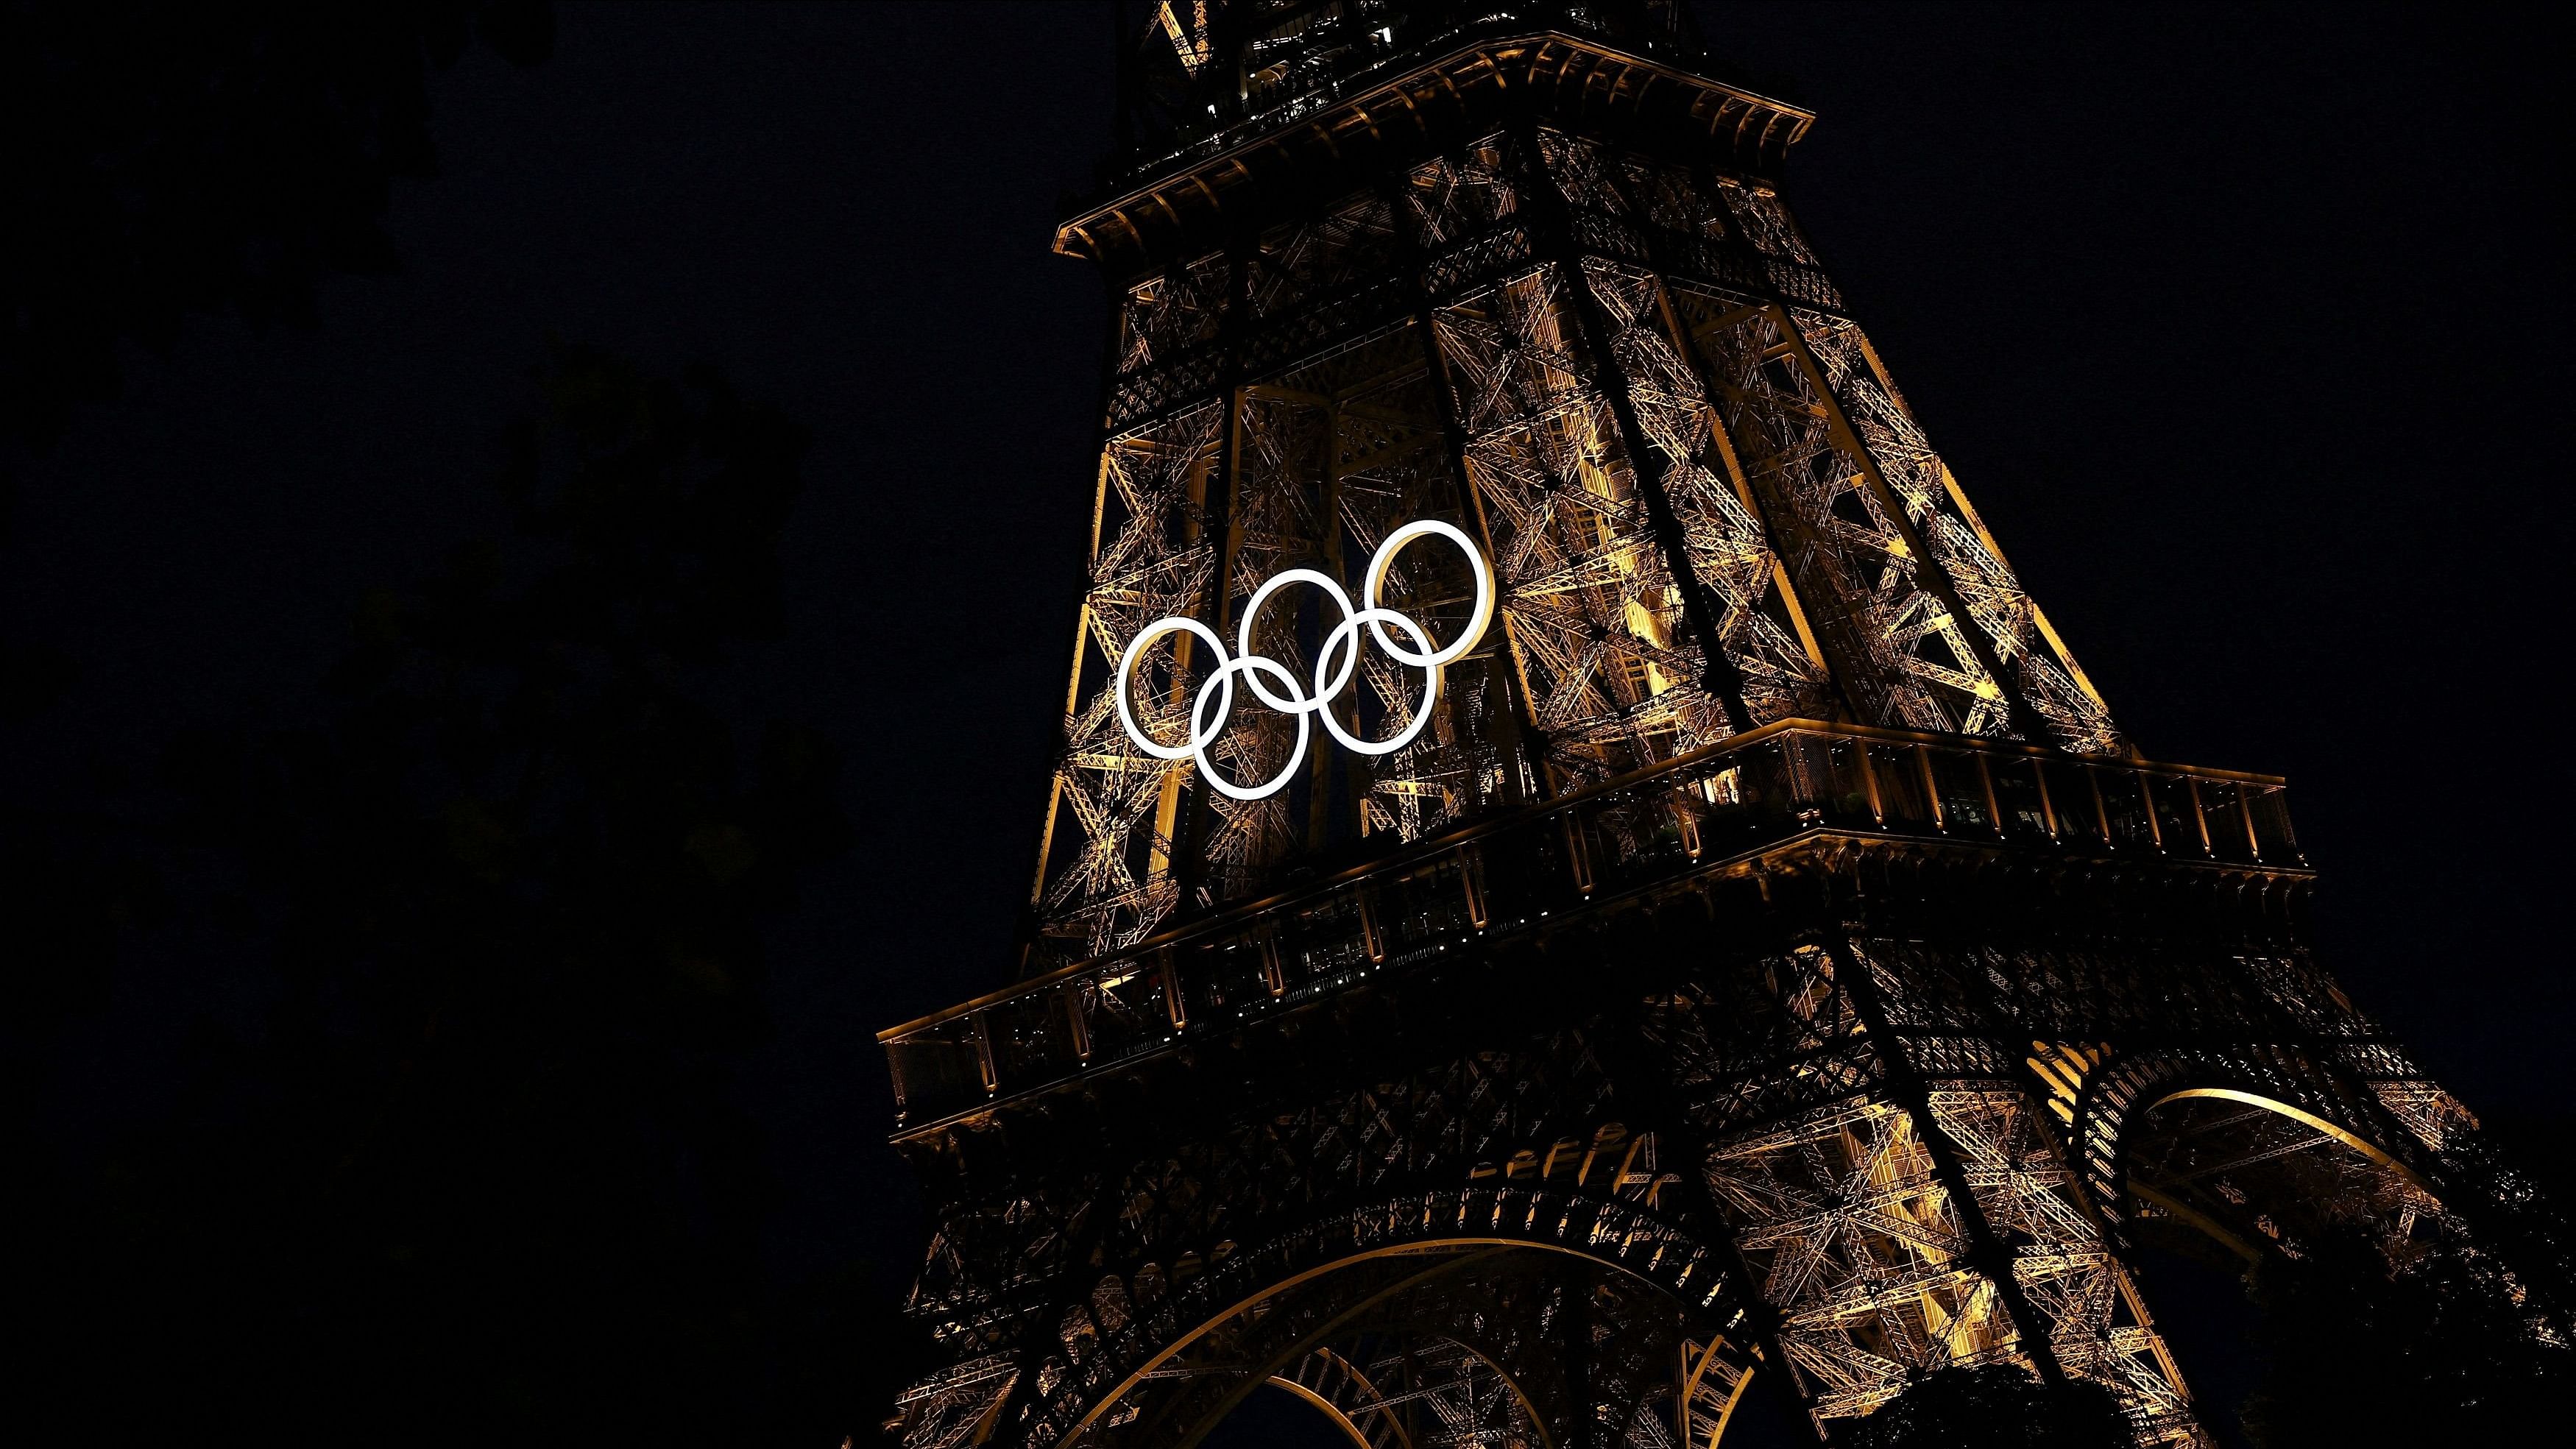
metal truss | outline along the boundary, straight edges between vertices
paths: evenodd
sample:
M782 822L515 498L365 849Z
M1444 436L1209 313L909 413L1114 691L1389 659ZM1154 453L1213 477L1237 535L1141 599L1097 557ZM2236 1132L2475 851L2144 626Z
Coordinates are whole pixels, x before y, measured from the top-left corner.
M1588 290L1603 312L1639 430L1661 461L1661 488L1681 530L1690 572L1713 602L1716 616L1709 625L1736 671L1744 714L1755 722L1829 714L1831 695L1826 666L1749 497L1734 481L1740 469L1728 467L1728 437L1680 348L1678 319L1660 279L1650 272L1589 258L1582 267Z
M2077 1176L2043 1134L2037 1103L2018 1081L1940 1082L1927 1094L1932 1121L1960 1156L1960 1172L1988 1228L2011 1247L2014 1281L2058 1364L2071 1375L2092 1379L2110 1389L2129 1415L2143 1444L2196 1442L2196 1427L2181 1376L2099 1224L2082 1200Z
M1141 940L1182 904L1255 895L1305 851L1380 832L1402 840L1669 759L1775 718L1848 715L1873 724L2043 740L2081 753L2121 752L2118 730L1848 319L1799 300L1835 297L1777 195L1543 126L1493 133L1214 251L1161 264L1122 290L1093 564L1037 896L1046 964ZM1124 742L1105 694L1118 656L1143 622L1178 612L1231 633L1252 590L1284 568L1338 573L1412 517L1452 518L1487 542L1501 579L1499 646L1456 667L1434 730L1377 764L1319 753L1300 787L1255 803L1226 800ZM1186 640L1151 660L1136 696L1148 729L1179 734L1197 681ZM1213 752L1229 772L1266 776L1295 736L1288 717L1245 708ZM1456 562L1425 555L1400 568L1395 592L1436 622L1457 612L1466 590ZM1372 657L1354 719L1362 728L1402 729L1417 685ZM1315 623L1286 607L1255 623L1261 649L1293 671L1309 665Z
M1586 1414L1614 1435L1641 1434L1663 1449L1678 1425L1724 1418L1752 1364L1724 1257L1678 1226L1686 1178L1659 1161L1656 1138L1601 1114L1611 1088L1587 1038L1565 1033L1518 1053L1476 1052L1406 1076L1236 1119L1208 1139L1147 1156L1085 1155L1046 1187L1023 1179L1006 1204L971 1197L947 1214L913 1299L967 1365L917 1390L904 1407L906 1441L973 1431L1044 1443L1073 1435L1184 1443L1264 1379L1322 1372L1303 1363L1319 1349L1366 1362L1355 1338L1375 1335L1419 1356L1433 1339L1466 1345L1513 1380L1554 1445ZM1571 1292L1597 1346L1572 1400L1562 1373ZM995 1148L968 1134L941 1134L950 1175ZM1394 1291L1437 1267L1439 1292ZM935 1182L940 1162L915 1157ZM1408 1420L1407 1435L1438 1437Z
M1273 1375L1270 1381L1325 1409L1362 1449L1534 1449L1549 1442L1518 1385L1481 1352L1455 1339L1402 1337L1375 1330L1337 1348L1317 1347L1289 1373Z
M1982 635L1983 652L2001 673L2004 688L2040 718L2046 738L2078 753L2118 753L2124 746L2105 705L2035 602L2025 591L1947 466L1935 454L1855 322L1805 309L1790 312L1851 433L1936 564Z
M2134 1249L2185 1230L2255 1258L2360 1225L2397 1264L2436 1241L2494 1255L2547 1331L2564 1336L2576 1263L2470 1116L2343 996L2305 947L2306 871L2276 781L2138 758L1914 417L1771 180L1805 113L1692 73L1674 7L1212 0L1152 11L1123 177L1058 238L1105 269L1114 303L1091 558L1019 985L889 1033L910 1161L937 1223L911 1303L949 1360L897 1405L903 1445L1185 1449L1265 1384L1305 1397L1364 1449L1716 1449L1752 1382L1773 1383L1824 1439L1933 1369L1999 1361L2107 1387L2145 1444L2205 1443ZM1288 568L1341 578L1415 519L1461 528L1495 567L1496 621L1409 747L1381 757L1319 751L1286 790L1240 803L1132 746L1109 693L1118 660L1147 622L1179 614L1309 672L1326 622L1292 595L1245 620L1253 593ZM1446 639L1471 607L1465 564L1428 547L1400 557L1386 599ZM1158 738L1183 736L1206 667L1184 634L1139 665L1132 706ZM1231 777L1270 776L1294 748L1294 721L1240 702L1210 761ZM1367 657L1340 722L1379 737L1413 724L1420 681Z
M1319 1289L1254 1305L1208 1328L1142 1378L1080 1437L1089 1441L1191 1444L1258 1387L1277 1382L1332 1410L1372 1449L1382 1445L1561 1445L1588 1440L1669 1448L1670 1409L1683 1340L1643 1286L1549 1254L1486 1246L1390 1255L1334 1273Z
M1049 800L1047 838L1068 848L1041 861L1038 908L1093 953L1136 938L1170 912L1176 890L1170 867L1180 788L1179 773L1134 750L1117 721L1112 697L1103 684L1135 630L1164 613L1201 611L1216 573L1217 547L1208 537L1207 492L1223 436L1223 416L1211 406L1114 438L1103 452L1094 525L1091 580L1078 621L1074 675L1066 702L1065 744ZM1168 728L1189 709L1185 680L1149 678L1135 690L1136 708L1151 727ZM1175 674L1188 663L1186 639L1174 659Z
M1994 1300L1993 1284L1963 1265L1968 1243L1909 1113L1889 1102L1864 1099L1840 1104L1726 1146L1708 1161L1709 1184L1740 1226L1736 1241L1767 1300L1783 1315L1778 1337L1786 1359L1816 1384L1815 1411L1823 1418L1867 1412L1903 1388L1908 1373L1996 1358L2013 1337Z
M2439 1240L2502 1253L2548 1323L2551 1299L2474 1165L2475 1121L2347 1006L2305 956L2273 892L2244 870L2162 875L2149 914L2130 917L2123 887L2076 859L2046 871L1957 873L1991 847L1911 851L1859 840L1812 843L1743 867L1741 894L1671 894L1618 927L1570 921L1539 954L1495 957L1483 993L1512 1005L1442 1029L1386 1035L1365 1012L1424 1024L1459 1008L1452 977L1391 980L1291 1036L1209 1037L1197 1069L1249 1073L1242 1088L1183 1112L1169 1098L1188 1062L1115 1069L1076 1098L1039 1097L905 1139L945 1211L914 1308L945 1327L962 1368L916 1392L904 1420L908 1444L958 1433L1037 1445L1087 1437L1185 1444L1261 1381L1294 1380L1331 1398L1375 1449L1395 1443L1387 1346L1464 1345L1518 1392L1526 1427L1487 1397L1441 1421L1482 1442L1565 1443L1572 1428L1653 1448L1715 1440L1754 1372L1772 1372L1819 1427L1872 1411L1920 1371L2002 1360L2109 1387L2145 1443L2201 1443L2190 1399L2127 1256L2137 1243L2186 1228L2248 1253L2293 1252L2326 1221L2366 1225L2398 1264ZM1013 1143L1061 1140L1097 1145L1040 1161ZM1588 1363L1580 1392L1534 1365ZM1600 991L1550 1009L1569 979L1593 979ZM1448 1289L1415 1294L1406 1275L1437 1268ZM2090 936L2102 921L2129 921L2117 950ZM1467 1394L1417 1375L1401 1393ZM1567 1343L1573 1301L1591 1326ZM1711 942L1798 941L1746 952ZM1537 1027L1570 1008L1580 1029Z
M1544 266L1439 311L1439 337L1458 395L1465 461L1502 583L1501 613L1531 720L1558 786L1580 785L1673 756L1730 734L1723 705L1702 685L1699 649L1683 635L1679 587L1653 539L1648 513L1606 400L1579 363L1566 275Z

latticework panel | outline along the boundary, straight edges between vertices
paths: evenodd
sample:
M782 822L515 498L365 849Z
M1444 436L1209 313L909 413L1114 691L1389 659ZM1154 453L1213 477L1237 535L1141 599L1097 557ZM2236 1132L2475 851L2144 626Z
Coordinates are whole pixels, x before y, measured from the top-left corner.
M1851 429L1841 419L1828 385L1783 308L1740 301L1696 286L1676 284L1670 294L1693 343L1711 371L1710 386L1742 467L1780 542L1796 592L1845 689L1866 722L1925 730L2009 734L2006 696L1929 580L1900 515Z
M2426 1147L2437 1153L2450 1150L2478 1128L2478 1120L2461 1101L2434 1083L2421 1079L2372 1082L2371 1087L2385 1109Z
M1223 253L1211 253L1184 265L1169 268L1131 286L1121 299L1119 373L1136 374L1153 365L1177 361L1214 343L1227 308L1231 269Z
M2176 1218L2250 1255L2278 1247L2294 1255L2313 1249L2319 1238L2356 1230L2369 1234L2394 1265L2409 1262L2437 1238L2466 1238L2466 1228L2412 1176L2350 1140L2265 1103L2234 1096L2183 1096L2152 1109L2131 1138L2126 1185L2142 1223Z
M1247 327L1245 372L1257 375L1331 345L1334 340L1401 309L1407 287L1402 254L1408 240L1398 233L1399 218L1410 220L1410 208L1400 208L1392 197L1374 189L1350 193L1307 219L1279 224L1263 232L1246 256Z
M1223 411L1211 405L1111 438L1103 454L1094 550L1068 694L1064 749L1054 778L1045 856L1040 863L1039 906L1049 930L1091 955L1140 938L1169 911L1177 894L1170 873L1182 768L1137 751L1118 719L1111 684L1124 649L1137 631L1160 616L1204 612L1219 554L1208 534L1207 493L1224 435ZM1140 718L1163 737L1186 733L1194 690L1187 639L1153 662L1132 693ZM1247 747L1229 739L1219 749Z
M1017 1379L1017 1368L1008 1355L992 1354L969 1359L949 1366L900 1393L894 1407L906 1449L953 1449L975 1441Z
M1902 1390L1912 1374L2011 1356L2015 1332L1990 1280L1965 1265L1968 1235L1909 1112L1892 1102L1866 1099L1838 1104L1717 1148L1705 1166L1710 1190L1734 1219L1738 1247L1760 1293L1782 1316L1777 1338L1819 1420L1866 1414Z
M1168 614L1197 619L1232 644L1251 593L1284 569L1313 568L1360 594L1358 571L1395 528L1425 518L1465 524L1479 537L1448 442L1445 413L1405 259L1438 247L1448 266L1490 263L1479 238L1510 219L1514 196L1491 142L1265 230L1236 248L1166 265L1122 293L1095 570L1035 902L1051 963L1112 948L1150 932L1190 889L1213 901L1259 889L1277 862L1302 850L1381 832L1405 841L1542 786L1521 765L1500 636L1444 671L1441 704L1426 730L1392 756L1363 756L1320 743L1293 784L1261 800L1238 800L1194 781L1192 765L1158 762L1123 740L1108 686L1119 654L1141 626ZM1440 634L1469 614L1472 577L1467 562L1435 542L1400 554L1381 599ZM1134 695L1141 725L1158 740L1184 740L1208 662L1186 635L1146 653ZM1412 724L1425 679L1366 647L1335 717L1362 737L1385 738ZM1238 696L1210 763L1238 784L1272 779L1295 748L1297 717ZM1311 689L1316 650L1333 622L1299 589L1268 606L1252 632L1256 651ZM1136 563L1158 541L1166 555L1160 576L1140 577Z
M1672 1449L1670 1411L1680 1387L1676 1366L1684 1331L1674 1305L1648 1284L1562 1255L1465 1242L1352 1261L1293 1290L1266 1297L1198 1331L1089 1417L1074 1443L1191 1443L1266 1382L1292 1388L1329 1407L1364 1438L1392 1449L1515 1449L1579 1442Z
M1625 444L1580 349L1567 275L1545 264L1438 310L1439 340L1464 437L1466 467L1501 581L1500 613L1534 723L1561 783L1581 783L1664 759L1731 734L1723 703L1705 688L1701 652L1687 636L1679 587L1657 545Z
M1482 138L1451 155L1425 163L1409 172L1400 199L1418 250L1429 258L1451 256L1451 248L1481 236L1499 235L1494 228L1518 216L1522 201L1510 173L1506 139L1498 134ZM1436 265L1424 281L1424 290L1435 293L1448 290L1444 284L1459 274ZM1474 266L1474 256L1456 256L1447 266L1461 269Z
M1686 168L1541 127L1535 137L1582 248L1609 254L1585 262L1597 293L1623 325L1651 304L1674 308L1638 261L1667 257L1692 277L1694 334L1749 306L1767 314L1768 325L1726 347L1671 326L1672 349L1704 354L1714 387L1732 401L1725 424L1709 431L1755 458L1803 519L1772 518L1775 527L1829 547L1840 569L1801 571L1798 584L1840 584L1849 599L1809 599L1814 608L1842 615L1861 648L1840 661L1846 670L1905 669L1928 701L1864 678L1857 692L1898 707L1877 722L2004 733L2003 690L2015 690L2053 740L2084 753L2118 752L2122 744L2103 704L2024 589L1842 307L1783 201L1767 188L1697 178ZM1658 406L1639 400L1638 425L1665 449L1654 418L1674 391L1646 379L1688 373L1684 362L1623 356L1620 361ZM1726 570L1700 558L1695 539L1693 568L1723 578ZM1869 605L1857 627L1847 619L1863 596ZM1677 496L1695 481L1685 464Z
M2001 554L2001 550L1885 375L1857 323L1801 308L1791 314L1850 427L1979 628L2008 685L2039 715L2056 743L2078 753L2118 754L2125 746L2101 699Z
M1546 1053L1484 1053L1357 1090L1331 1093L1177 1149L1124 1162L1092 1160L1027 1185L1001 1206L967 1206L943 1215L913 1296L914 1312L1000 1338L1026 1331L1012 1306L1069 1299L1057 1331L1075 1360L1208 1267L1211 1253L1270 1224L1324 1212L1331 1203L1373 1200L1407 1181L1466 1182L1480 1163L1506 1181L1571 1179L1651 1204L1671 1175L1656 1172L1652 1139L1597 1121L1610 1089L1584 1040L1569 1032Z
M1308 568L1349 582L1356 601L1365 564L1398 528L1420 519L1457 520L1463 516L1419 332L1407 320L1242 389L1223 629L1231 634L1255 591L1287 568ZM1519 784L1494 746L1497 713L1510 707L1488 662L1497 651L1488 647L1444 670L1442 703L1412 745L1380 757L1322 748L1313 753L1303 800L1284 794L1261 802L1209 801L1222 821L1205 845L1212 890L1220 898L1253 889L1266 865L1294 846L1385 830L1409 841L1516 793ZM1451 547L1425 543L1396 555L1381 599L1447 640L1463 627L1475 593L1471 566ZM1362 648L1352 689L1336 708L1364 738L1392 738L1411 725L1424 697L1424 677L1376 649ZM1322 635L1336 621L1303 591L1266 606L1251 635L1256 651L1311 680ZM1294 718L1263 710L1238 727L1263 732L1280 752L1293 745Z
M1657 1138L1617 1121L1610 1081L1583 1033L1562 1031L1512 1052L1481 1050L1362 1087L1348 1087L1209 1125L1206 1135L1138 1150L1068 1157L1048 1172L945 1210L912 1304L959 1356L1006 1353L1031 1407L1013 1416L1014 1433L1050 1440L1080 1421L1126 1434L1105 1401L1185 1367L1199 1377L1281 1372L1310 1346L1253 1320L1220 1324L1246 1296L1279 1284L1281 1312L1314 1313L1307 1290L1283 1291L1336 1261L1444 1251L1444 1245L1535 1244L1552 1251L1519 1256L1541 1266L1541 1299L1444 1302L1473 1319L1440 1330L1454 1339L1470 1328L1538 1365L1554 1363L1569 1335L1596 1345L1577 1392L1558 1381L1548 1434L1558 1443L1576 1402L1587 1402L1604 1439L1669 1449L1686 1400L1706 1415L1730 1404L1751 1361L1740 1341L1708 1354L1741 1313L1726 1256L1683 1230L1682 1176L1660 1160ZM1630 1283L1577 1314L1565 1295L1583 1282L1604 1283L1602 1264ZM1002 1145L967 1143L963 1127L948 1149L960 1165ZM1676 1333L1692 1323L1701 1355L1683 1372ZM1185 1361L1163 1357L1184 1341L1192 1345ZM1186 1390L1206 1407L1204 1384Z
M1677 322L1660 278L1649 271L1588 259L1585 278L1611 329L1607 345L1625 378L1627 396L1645 443L1661 456L1661 488L1681 529L1689 566L1717 606L1716 633L1740 680L1745 708L1753 722L1831 714L1827 674L1759 520L1729 475L1724 432L1697 376L1679 351Z
M1929 1092L1930 1113L1937 1127L1960 1154L1962 1175L1990 1231L2012 1247L2014 1277L2063 1369L2111 1388L2138 1432L2140 1444L2195 1444L2201 1440L2181 1377L2129 1280L2081 1203L2077 1174L2040 1130L2032 1098L2012 1082L1944 1084Z
M1673 1442L1683 1449L1717 1449L1752 1380L1756 1364L1743 1348L1719 1337L1706 1340L1684 1339L1679 1362L1680 1388L1676 1396Z
M1706 973L1651 1002L1640 1033L1684 1103L1683 1111L1696 1127L1715 1139L1765 1127L1876 1088L1884 1074L1873 1043L1858 1035L1858 1019L1824 952L1808 946L1754 963L1748 970Z
M1740 683L1744 706L1752 721L1832 712L1825 664L1799 613L1798 599L1771 547L1704 383L1687 357L1691 348L1657 271L1630 261L1667 253L1700 273L1727 271L1729 226L1687 169L1542 127L1534 133L1538 155L1581 249L1620 257L1585 255L1582 279L1602 321L1601 347L1609 354L1643 447L1651 452L1658 484L1679 528L1688 568L1716 605L1713 627Z
M1273 1381L1331 1410L1373 1449L1539 1449L1548 1437L1532 1417L1517 1385L1482 1354L1455 1339L1371 1333L1357 1334L1335 1346L1317 1348L1286 1373L1274 1374Z

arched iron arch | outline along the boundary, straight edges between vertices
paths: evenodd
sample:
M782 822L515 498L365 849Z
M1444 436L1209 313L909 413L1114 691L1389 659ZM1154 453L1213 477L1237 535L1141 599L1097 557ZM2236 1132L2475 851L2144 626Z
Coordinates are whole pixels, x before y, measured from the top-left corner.
M2180 1098L2205 1097L2236 1100L2274 1110L2362 1153L2374 1163L2398 1172L2419 1190L2438 1197L2422 1156L2426 1146L2376 1105L2345 1100L2349 1094L2332 1065L2296 1053L2110 1051L2097 1068L2085 1073L2068 1113L2080 1178L2096 1210L2115 1227L2130 1218L2124 1162L2134 1145L2130 1135L2157 1108Z
M2430 1182L2411 1164L2365 1133L2278 1093L2235 1086L2169 1086L2143 1099L2126 1121L2118 1152L2123 1215L2133 1237L2157 1218L2170 1218L2232 1251L2249 1266L2313 1233L2366 1224L2389 1253L2426 1230L2439 1237L2460 1230Z
M1582 1261L1656 1292L1708 1353L1721 1343L1739 1343L1744 1310L1719 1249L1667 1217L1629 1201L1549 1185L1491 1180L1409 1195L1295 1224L1253 1248L1238 1252L1136 1312L1120 1330L1034 1386L1015 1422L994 1436L1032 1446L1066 1444L1102 1426L1137 1386L1211 1331L1282 1295L1375 1260L1535 1250Z
M1304 1400L1325 1414L1352 1440L1357 1449L1414 1449L1399 1417L1387 1411L1387 1396L1368 1374L1329 1348L1319 1348L1298 1364L1295 1375L1273 1374L1267 1382ZM1383 1435L1374 1435L1360 1427L1354 1413L1371 1418L1383 1426Z
M2350 1128L2274 1097L2231 1087L2193 1087L2170 1092L2146 1105L2145 1114L2175 1100L2196 1099L2230 1100L2268 1110L2301 1123L2353 1149L2383 1168L2397 1173L2419 1190L2431 1195L2432 1189L2413 1168Z

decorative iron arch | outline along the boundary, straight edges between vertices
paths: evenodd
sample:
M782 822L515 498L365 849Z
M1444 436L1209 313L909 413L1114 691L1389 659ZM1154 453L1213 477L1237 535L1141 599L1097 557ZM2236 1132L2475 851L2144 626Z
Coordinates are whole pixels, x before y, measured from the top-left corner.
M1747 1304L1726 1270L1724 1250L1670 1217L1631 1200L1556 1185L1488 1179L1386 1199L1298 1222L1250 1248L1227 1252L1203 1272L1149 1303L1130 1304L1116 1332L1069 1340L1035 1369L1015 1415L989 1426L991 1437L1031 1447L1109 1440L1144 1417L1149 1385L1191 1382L1173 1366L1231 1324L1258 1324L1259 1381L1331 1344L1334 1333L1364 1327L1367 1311L1460 1273L1503 1264L1525 1275L1540 1261L1571 1269L1586 1282L1623 1286L1617 1308L1655 1306L1669 1324L1673 1355L1650 1366L1665 1376L1679 1406L1714 1397L1715 1405L1675 1411L1684 1427L1732 1406L1754 1361L1742 1329ZM1505 1322L1511 1316L1490 1307L1490 1283L1477 1294L1453 1294L1458 1310ZM1657 1384L1630 1385L1637 1401L1660 1396ZM1473 1344L1510 1374L1508 1353ZM1235 1400L1250 1391L1238 1377L1227 1391ZM1642 1373L1624 1351L1618 1373ZM1445 1335L1472 1344L1475 1332L1463 1330ZM1698 1363L1685 1363L1684 1343Z
M1366 1371L1329 1346L1312 1351L1288 1373L1273 1373L1267 1381L1319 1408L1361 1449L1411 1449L1417 1438L1409 1431L1405 1410L1429 1409L1446 1430L1463 1423L1489 1424L1502 1419L1506 1440L1516 1437L1545 1449L1554 1449L1536 1408L1513 1376L1473 1346L1449 1338L1426 1343L1396 1339L1377 1345L1381 1358ZM1389 1393L1390 1370L1408 1376ZM1512 1427L1526 1427L1518 1436L1508 1432ZM1478 1384L1479 1370L1491 1382Z
M1268 1382L1302 1399L1327 1415L1359 1449L1413 1449L1412 1439L1400 1417L1389 1410L1389 1396L1370 1373L1330 1347L1316 1349L1289 1374L1272 1374Z
M2120 1051L2099 1047L2086 1054L2102 1060L2082 1075L2071 1111L2075 1153L2087 1195L2106 1221L2120 1227L2131 1218L2131 1197L2123 1165L2136 1145L2133 1135L2155 1109L2182 1098L2234 1099L2273 1111L2355 1151L2378 1166L2394 1172L2429 1197L2438 1197L2438 1174L2428 1156L2436 1145L2332 1065L2302 1053L2271 1049L2248 1051L2186 1050Z

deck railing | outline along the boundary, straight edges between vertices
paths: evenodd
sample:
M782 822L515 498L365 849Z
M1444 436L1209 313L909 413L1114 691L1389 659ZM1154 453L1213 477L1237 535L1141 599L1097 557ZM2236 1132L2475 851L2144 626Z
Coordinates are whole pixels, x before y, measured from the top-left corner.
M2007 742L1787 720L1548 804L1422 842L1367 866L1189 921L1135 946L1016 985L884 1033L902 1122L918 1126L1174 1044L1188 1034L1256 1019L1540 919L1673 880L1703 867L1815 831L1998 843L2022 848L2303 868L2279 778L2169 765L2076 757Z

